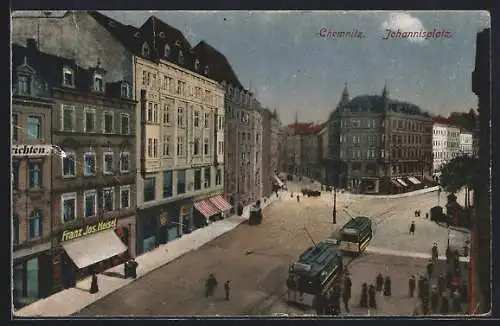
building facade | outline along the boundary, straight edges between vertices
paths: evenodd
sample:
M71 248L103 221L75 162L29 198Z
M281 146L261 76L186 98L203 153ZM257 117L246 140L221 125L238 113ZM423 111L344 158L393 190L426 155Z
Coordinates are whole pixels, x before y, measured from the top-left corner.
M357 96L350 101L347 86L343 91L341 100L335 111L331 114L332 137L338 147L334 145L333 154L334 163L332 167L337 186L354 192L369 193L391 192L408 190L422 183L422 179L428 178L432 169L432 121L429 115L413 104L390 99L386 87L380 96L372 95Z
M52 290L52 261L50 253L51 245L51 226L52 214L50 202L51 198L51 166L53 161L50 155L42 155L16 156L12 157L12 219L13 293L14 308L19 308L49 295ZM12 146L35 145L51 145L51 114L54 104L48 91L45 87L46 79L37 63L36 58L28 52L26 48L13 48L12 57ZM36 53L36 46L32 41L29 51Z
M329 133L328 128L329 124L325 123L322 128L318 131L317 135L318 139L318 152L319 172L319 177L317 180L321 182L322 184L327 185L329 184L330 176L329 176L330 154Z
M202 40L198 45L194 46L194 52L202 62L210 62L212 68L208 73L208 77L220 83L225 92L224 102L225 114L225 172L224 188L225 196L232 206L242 207L258 200L263 196L263 165L262 161L263 153L263 124L260 112L261 106L253 94L244 88L238 79L226 57L217 50Z
M472 156L474 155L473 146L473 133L471 132L461 130L460 135L460 149L459 151L461 155Z
M433 128L433 175L437 178L440 174L439 170L444 163L446 163L448 155L447 152L447 124L443 123L444 122L439 123L436 121L434 121Z
M276 177L278 176L279 144L278 136L281 125L280 127L279 117L275 109L272 113L268 108L263 108L260 112L262 119L263 136L262 137L262 179L263 187L262 195L268 197L273 190L273 185L277 183Z

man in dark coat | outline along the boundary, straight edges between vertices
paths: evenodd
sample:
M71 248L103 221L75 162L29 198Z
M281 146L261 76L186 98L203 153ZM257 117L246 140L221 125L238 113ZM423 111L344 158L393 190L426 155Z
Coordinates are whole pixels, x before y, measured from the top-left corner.
M445 291L446 287L446 281L442 273L441 273L438 279L438 280L437 284L439 293L443 293Z
M211 273L207 279L206 284L206 296L212 296L214 293L214 291L218 283L214 275L214 274Z
M433 261L431 260L429 260L427 264L427 268L426 266L428 278L431 279L432 277L434 267L433 265Z
M415 223L416 222L412 221L409 229L409 233L410 235L414 235L415 233Z
M408 284L409 290L409 296L412 297L414 296L415 289L416 287L416 282L415 277L416 276L412 275L409 280Z
M368 291L369 305L370 308L376 308L376 294L375 287L372 283L369 287Z
M130 268L129 272L131 277L135 279L137 278L137 270L138 264L133 257L129 262L129 268Z
M229 301L230 299L230 282L231 281L227 280L224 285L225 295L225 300Z
M381 273L379 273L376 278L376 290L377 292L381 292L383 288L384 282L384 278Z
M437 313L438 311L439 298L438 287L435 285L433 285L430 296L430 309L433 314Z
M352 282L349 276L346 276L344 280L344 284L343 291L345 293L347 292L350 299L351 295Z
M98 285L98 281L97 277L95 273L92 274L90 290L89 292L92 294L97 293L99 290Z
M297 198L297 202L300 202L300 196L298 195L295 197Z
M449 313L449 300L447 294L448 293L443 293L441 299L440 312L441 314L445 314Z
M350 312L349 305L349 301L351 297L351 290L346 291L346 288L344 288L344 291L342 293L342 297L345 309L345 310L348 314Z
M420 275L418 282L417 291L418 289L418 298L421 299L423 298L424 286L424 278L421 276Z
M385 279L384 283L384 287L383 294L385 296L391 296L392 291L391 288L391 279L388 275Z
M363 283L362 285L362 289L361 293L359 306L363 308L368 308L368 288L367 283Z

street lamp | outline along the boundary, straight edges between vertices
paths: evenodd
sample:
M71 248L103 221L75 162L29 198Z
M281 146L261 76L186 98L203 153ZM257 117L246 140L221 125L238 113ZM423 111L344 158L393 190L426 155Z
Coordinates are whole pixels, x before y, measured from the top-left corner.
M336 187L334 187L333 190L334 191L333 195L333 204L332 219L332 223L335 224L336 224L337 211L336 210Z

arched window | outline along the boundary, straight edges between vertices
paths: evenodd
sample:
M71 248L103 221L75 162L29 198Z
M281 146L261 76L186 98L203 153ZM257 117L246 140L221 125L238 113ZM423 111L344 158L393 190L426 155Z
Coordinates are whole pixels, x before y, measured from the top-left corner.
M17 214L13 214L12 218L13 228L13 234L12 236L13 244L17 245L18 243L19 245L19 217Z
M34 210L29 217L29 232L30 238L32 238L41 237L43 233L43 220L41 212L38 210Z
M145 42L142 47L142 55L146 57L149 57L149 47L147 43Z
M199 71L199 69L200 63L198 59L196 59L195 62L195 68L194 66L195 70L195 71Z
M170 48L169 44L165 44L164 49L164 57L167 58L170 56L171 49Z
M179 51L178 58L179 63L182 64L184 63L184 59L182 51Z

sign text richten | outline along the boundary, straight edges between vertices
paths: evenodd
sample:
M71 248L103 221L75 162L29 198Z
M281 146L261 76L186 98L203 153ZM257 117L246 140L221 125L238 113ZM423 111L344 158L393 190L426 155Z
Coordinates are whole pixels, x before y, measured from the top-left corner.
M115 229L117 224L117 218L107 221L102 221L96 224L92 225L88 225L78 229L72 230L65 230L61 237L61 242L77 239L77 238L93 234L102 231L110 229Z

